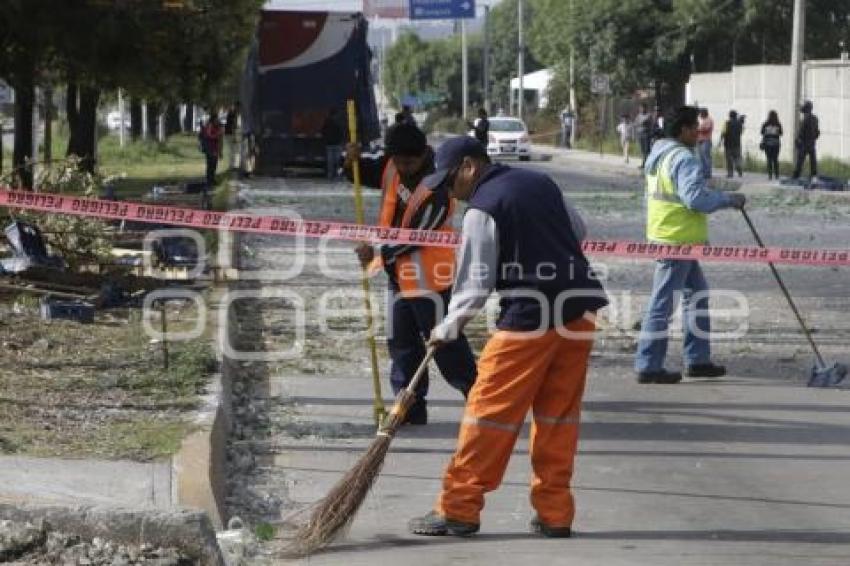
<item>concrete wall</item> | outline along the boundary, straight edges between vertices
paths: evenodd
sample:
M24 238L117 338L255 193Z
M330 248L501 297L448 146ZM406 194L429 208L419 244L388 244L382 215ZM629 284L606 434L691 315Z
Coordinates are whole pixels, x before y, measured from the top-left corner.
M790 134L791 123L800 115L792 116L790 107L791 89L791 67L786 65L735 66L731 72L693 74L687 88L687 102L708 108L716 123L715 144L718 140L722 125L732 108L747 117L743 141L744 153L760 156L760 127L770 110L776 110L786 131L783 141L782 157L788 160L792 159L793 141ZM819 118L822 134L819 144L819 155L848 160L850 148L850 62L834 61L812 61L805 64L803 84L804 98L814 101L815 113Z

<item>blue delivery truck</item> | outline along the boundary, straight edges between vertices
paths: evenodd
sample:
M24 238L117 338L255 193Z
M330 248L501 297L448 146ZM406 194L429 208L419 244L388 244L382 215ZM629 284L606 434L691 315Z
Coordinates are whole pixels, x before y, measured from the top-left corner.
M358 136L363 143L379 138L380 128L374 96L371 69L372 54L367 42L368 23L361 13L287 11L283 10L262 10L256 39L248 56L241 92L243 132L253 137L256 156L256 171L262 174L277 174L292 166L325 167L325 148L321 135L322 126L331 109L336 109L340 125L347 130L346 101L355 99L358 113Z

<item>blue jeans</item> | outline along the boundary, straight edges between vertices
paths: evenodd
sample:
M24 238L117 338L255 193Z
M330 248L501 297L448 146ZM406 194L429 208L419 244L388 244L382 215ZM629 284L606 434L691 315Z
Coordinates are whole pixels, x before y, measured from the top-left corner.
M708 286L698 261L664 259L657 261L651 297L642 324L635 364L635 369L639 372L653 372L663 369L668 345L668 323L675 306L674 300L676 292L682 292L684 337L683 348L686 364L690 366L710 362L710 343L709 339L710 325L708 293Z
M713 167L712 162L712 142L709 140L698 142L698 152L705 178L709 180L712 176L712 171Z
M388 348L392 360L390 376L391 385L395 394L407 386L426 354L425 343L437 322L438 313L442 319L449 303L450 295L449 290L429 297L413 298L401 298L398 294L398 289L391 284L389 296L391 317L388 340ZM447 343L436 351L435 361L443 376L450 385L466 396L473 384L477 373L475 359L465 336L461 333L457 340ZM416 394L419 401L424 400L428 392L428 373L420 382Z

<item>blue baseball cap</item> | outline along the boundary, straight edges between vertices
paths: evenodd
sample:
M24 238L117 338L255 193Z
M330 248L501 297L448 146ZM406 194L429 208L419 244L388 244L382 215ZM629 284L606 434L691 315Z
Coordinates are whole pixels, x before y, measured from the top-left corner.
M423 178L422 184L432 190L439 188L446 182L449 174L459 166L465 157L488 158L485 147L476 139L469 136L457 136L447 140L437 148L435 159L435 172Z

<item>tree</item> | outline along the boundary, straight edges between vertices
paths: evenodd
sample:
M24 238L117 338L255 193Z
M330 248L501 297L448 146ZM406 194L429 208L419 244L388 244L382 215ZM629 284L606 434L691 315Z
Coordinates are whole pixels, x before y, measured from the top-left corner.
M102 92L124 87L132 98L149 100L161 107L187 100L203 101L209 106L233 102L237 77L254 29L254 24L263 0L135 0L131 2L104 0L5 0L0 6L0 73L16 90L16 138L15 165L20 167L32 154L31 121L34 88L43 80L47 69L66 81L69 101L66 108L71 132L67 154L81 156L80 166L89 171L94 170L96 109ZM138 112L131 111L137 126Z
M40 77L50 65L53 53L49 39L54 35L52 12L53 3L48 0L6 0L0 6L0 78L4 78L15 91L15 103L14 122L15 132L13 156L13 164L22 188L31 188L33 182L32 169L29 164L33 159L33 112L35 101L35 88Z
M518 75L518 11L517 0L504 0L491 10L491 64L492 96L497 107L507 108L510 95L510 80ZM526 74L538 70L543 66L537 60L533 51L529 51L526 55L524 67ZM528 3L525 13L527 31L532 29L535 18L547 16L535 10L535 6Z
M403 97L409 94L438 93L444 96L444 103L452 113L460 113L462 102L462 73L460 53L461 49L460 38L456 36L428 42L424 41L412 32L406 32L400 36L398 40L387 52L385 75L385 87L386 93L397 107L401 106ZM483 71L483 63L480 58L469 57L469 102L474 105L483 104L481 82ZM472 53L476 51L481 43L479 37L470 37L468 49Z

